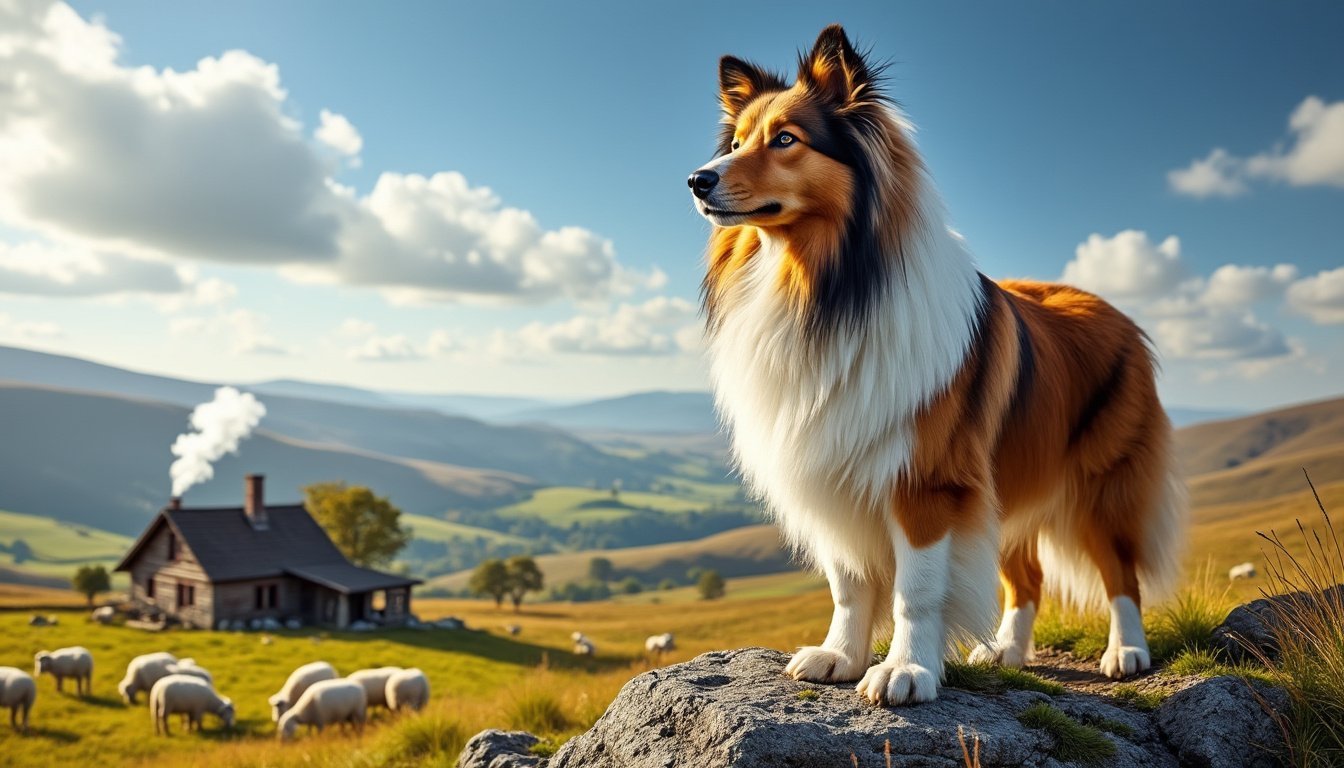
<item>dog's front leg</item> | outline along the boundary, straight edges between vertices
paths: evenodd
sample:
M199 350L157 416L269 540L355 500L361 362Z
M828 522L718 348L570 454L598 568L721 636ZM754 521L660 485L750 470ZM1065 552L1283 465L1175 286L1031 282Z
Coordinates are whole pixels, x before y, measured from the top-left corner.
M889 652L885 660L869 669L856 688L860 694L875 703L903 704L934 701L942 675L945 650L944 604L948 590L951 534L947 533L932 543L918 547L913 545L902 526L893 520L889 525L895 556L895 578L893 588L893 609L894 629Z
M832 562L826 564L826 572L834 604L832 621L826 638L820 646L802 647L792 658L785 671L796 679L817 682L846 682L858 680L872 661L872 631L878 593L872 584L858 579Z

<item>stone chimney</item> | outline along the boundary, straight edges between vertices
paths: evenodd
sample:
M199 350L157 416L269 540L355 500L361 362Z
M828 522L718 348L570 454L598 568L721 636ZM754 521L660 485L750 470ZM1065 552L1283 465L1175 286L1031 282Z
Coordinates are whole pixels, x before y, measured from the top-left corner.
M268 530L268 518L264 501L264 475L258 474L247 474L245 478L244 512L254 530Z
M167 506L168 509L176 511L181 509L181 496L172 496Z

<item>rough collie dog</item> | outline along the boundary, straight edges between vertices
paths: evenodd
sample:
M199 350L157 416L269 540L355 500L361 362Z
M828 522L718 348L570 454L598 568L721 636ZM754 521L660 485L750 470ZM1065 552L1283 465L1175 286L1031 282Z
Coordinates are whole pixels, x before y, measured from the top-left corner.
M1078 603L1108 602L1112 628L1100 671L1118 679L1151 664L1140 615L1141 599L1159 596L1176 579L1185 512L1183 488L1170 449L1170 426L1155 391L1153 354L1140 328L1097 296L1062 285L1025 281L994 282L979 273L964 241L947 226L944 211L912 142L910 126L879 89L878 73L834 25L822 32L792 83L735 57L721 59L719 78L723 117L717 157L688 178L697 208L713 225L702 292L717 406L731 431L735 457L745 481L767 504L793 546L827 575L835 607L822 645L800 648L786 669L794 678L820 682L860 680L856 690L873 702L904 703L934 700L946 654L965 642L973 659L1017 667L1031 658L1033 624L1045 580ZM874 632L891 626L890 653L872 666ZM1003 592L1003 615L996 635L996 564Z

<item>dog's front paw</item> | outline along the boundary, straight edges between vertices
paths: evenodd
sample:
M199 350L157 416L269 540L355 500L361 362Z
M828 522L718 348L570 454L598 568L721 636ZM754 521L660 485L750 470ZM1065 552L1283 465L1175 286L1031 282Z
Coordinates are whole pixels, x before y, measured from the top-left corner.
M1147 648L1136 646L1109 646L1102 657L1100 667L1101 673L1109 678L1118 679L1146 670L1151 666L1150 654Z
M847 682L859 679L867 666L866 659L855 660L840 652L824 647L810 646L799 649L785 668L785 673L798 680L813 682Z
M870 668L855 688L861 696L876 704L901 705L933 701L937 697L938 681L934 671L914 663L904 664L884 662Z
M980 643L971 652L968 657L968 661L973 664L992 664L1010 668L1021 668L1031 657L1030 652L1024 650L1015 644L1001 642L996 640L985 643Z

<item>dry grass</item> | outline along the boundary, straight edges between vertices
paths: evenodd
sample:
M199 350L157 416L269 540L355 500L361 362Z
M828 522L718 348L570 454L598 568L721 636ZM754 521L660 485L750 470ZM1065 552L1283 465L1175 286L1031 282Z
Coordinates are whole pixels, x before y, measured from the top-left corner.
M1272 633L1279 651L1276 659L1268 658L1258 647L1247 647L1266 667L1272 680L1288 691L1294 703L1291 717L1279 717L1285 732L1291 765L1337 765L1344 761L1344 588L1337 586L1344 582L1344 547L1324 504L1311 486L1321 517L1321 528L1310 530L1298 520L1291 544L1274 532L1260 535L1268 545L1267 592L1283 596L1270 604L1274 617Z

